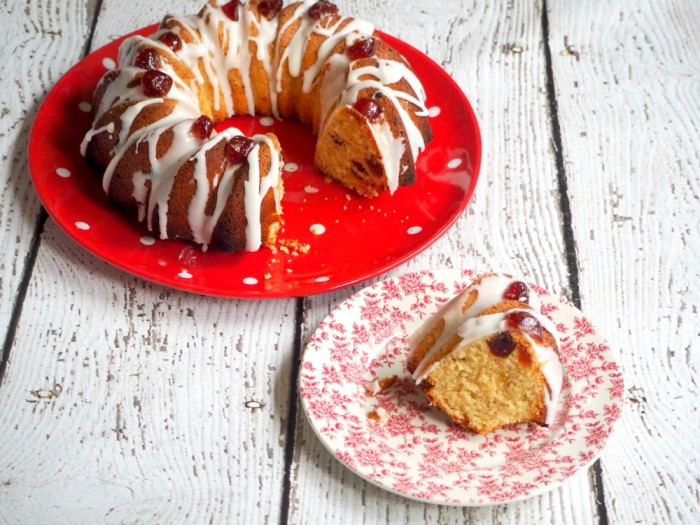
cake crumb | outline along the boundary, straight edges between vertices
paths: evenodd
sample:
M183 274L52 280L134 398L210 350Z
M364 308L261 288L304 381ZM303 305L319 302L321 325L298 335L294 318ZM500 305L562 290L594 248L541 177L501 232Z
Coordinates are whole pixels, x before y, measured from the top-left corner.
M380 422L384 422L387 418L387 414L386 410L379 406L376 410L371 411L367 413L367 418L374 421Z
M365 390L367 397L374 397L381 391L392 386L398 379L398 375L393 375L388 377L376 379L370 382L365 385Z
M300 254L308 254L310 250L310 245L308 244L302 243L298 240L294 239L286 239L281 241L281 245L280 250L287 254L291 254L297 256Z
M373 397L375 396L381 391L381 387L378 380L376 379L366 385L365 386L365 393L367 397Z
M267 279L271 279L271 273L269 272L264 274L264 279L269 280Z
M379 384L381 389L385 389L390 387L394 385L398 379L398 375L394 375L380 379L379 380Z

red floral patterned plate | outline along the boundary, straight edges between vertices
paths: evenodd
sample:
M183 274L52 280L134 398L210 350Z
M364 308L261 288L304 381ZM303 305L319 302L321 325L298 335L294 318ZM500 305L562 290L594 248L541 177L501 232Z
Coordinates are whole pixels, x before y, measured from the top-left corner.
M299 383L302 405L311 424L325 446L348 468L378 486L404 496L433 503L476 506L516 501L550 490L593 462L600 453L621 413L624 387L622 375L614 353L585 316L571 304L535 286L542 297L543 311L558 327L561 342L560 355L566 370L559 408L553 424L548 429L529 424L508 427L486 435L477 435L451 423L445 415L429 405L404 368L407 351L406 337L424 319L480 275L476 271L443 271L410 273L375 284L352 296L337 308L321 323L309 342L302 360ZM372 397L366 390L373 382L396 375L398 380Z
M285 161L283 205L286 223L281 237L311 246L308 255L273 253L269 249L231 254L212 249L205 252L193 245L178 241L162 241L134 218L108 204L98 176L79 153L79 146L90 125L91 98L99 78L114 66L120 39L90 54L60 79L38 111L29 142L29 165L34 185L48 213L73 240L99 257L124 270L169 287L204 294L227 297L262 298L303 296L338 289L375 277L413 258L443 235L464 211L474 190L480 165L481 145L477 120L462 90L440 66L418 50L390 36L384 37L407 58L424 84L434 138L417 160L418 183L371 200L359 198L335 184L328 183L313 166L314 138L308 128L298 123L263 117L235 117L224 122L218 129L235 126L247 134L275 132L283 145ZM153 34L156 25L136 31L140 34Z

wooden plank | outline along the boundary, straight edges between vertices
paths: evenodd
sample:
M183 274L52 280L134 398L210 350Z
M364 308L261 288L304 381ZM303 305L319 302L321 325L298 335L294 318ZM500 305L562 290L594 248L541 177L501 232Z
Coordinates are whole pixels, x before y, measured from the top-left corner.
M25 271L32 240L39 216L40 203L31 183L28 167L26 148L35 114L49 89L71 65L80 58L89 32L89 22L94 2L89 0L46 1L28 10L26 2L14 0L3 2L0 47L3 51L3 74L0 78L0 229L0 237L5 255L0 262L0 332L4 341L22 277Z
M700 361L694 348L700 322L697 306L700 286L700 239L697 234L700 223L700 106L697 95L700 12L691 0L640 1L636 2L550 2L551 39L565 163L579 263L581 296L584 309L619 350L627 388L627 408L602 460L608 517L611 523L697 523L700 517L697 473L699 469L698 439L697 378Z
M131 277L82 251L51 223L44 236L0 398L4 416L0 424L0 473L4 504L0 511L22 523L38 522L40 517L56 516L81 522L119 523L157 517L159 522L223 520L235 516L245 522L265 523L278 521L288 405L294 323L294 300L264 301L220 300L173 291Z
M49 221L42 239L0 397L0 435L0 522L38 523L49 518L55 523L210 522L274 523L279 521L294 335L295 301L236 301L196 296L169 290L129 276L86 253ZM163 15L163 5L104 1L95 33L94 46L102 45L116 36L158 21ZM185 13L199 10L200 2L173 2L168 9Z
M550 144L551 136L546 96L540 4L480 2L432 2L416 1L386 2L380 17L373 2L357 2L352 9L364 18L381 19L380 27L426 52L450 73L467 94L479 118L484 146L481 178L468 209L446 236L417 258L389 274L396 275L412 270L436 268L472 268L521 274L557 293L568 295L568 279L561 231L557 193L557 176ZM515 504L481 508L446 507L413 502L379 489L349 472L323 447L306 421L298 422L289 519L289 523L448 523L473 521L477 523L592 523L598 518L589 472L581 472L552 492ZM307 299L303 338L306 342L315 328L332 309L362 285L349 290Z

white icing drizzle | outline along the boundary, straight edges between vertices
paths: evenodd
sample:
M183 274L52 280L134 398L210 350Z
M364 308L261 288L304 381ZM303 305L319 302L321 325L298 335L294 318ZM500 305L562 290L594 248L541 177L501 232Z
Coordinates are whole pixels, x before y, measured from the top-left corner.
M377 59L377 65L369 65L352 69L348 75L346 88L341 99L342 105L355 103L361 90L368 88L373 88L381 92L384 96L389 98L396 108L405 129L413 157L417 158L417 154L425 149L425 143L420 130L400 102L401 98L419 107L420 111L415 114L427 113L424 101L424 97L414 96L404 92L391 89L387 87L405 78L416 93L422 93L422 88L417 78L404 64L392 60ZM373 77L360 80L365 76Z
M314 63L305 71L303 81L303 92L310 93L322 67L326 63L334 49L340 41L345 40L347 46L359 38L365 38L371 36L374 31L374 27L372 23L357 19L353 19L339 30L339 28L348 18L341 18L337 23L327 28L323 28L319 23L313 32L326 37L320 46L317 52L317 57Z
M281 167L279 155L273 154L271 158L271 164L267 174L261 177L259 159L260 147L258 143L248 155L249 167L248 179L244 184L244 206L247 223L246 228L246 251L256 251L262 244L260 212L263 199L269 190L273 190L278 213L280 209L280 201L277 188ZM251 139L266 143L271 152L275 152L274 145L270 139L263 135L256 135Z
M503 301L503 295L509 285L519 280L503 274L486 275L468 287L462 292L441 307L435 315L429 318L415 331L408 338L409 345L411 352L415 351L418 345L433 328L440 319L444 319L445 325L441 336L435 343L429 352L425 355L424 360L429 360L433 353L438 350L467 319L475 316L489 307ZM530 289L529 298L529 304L536 311L541 311L541 303L537 295ZM472 291L477 291L475 302L466 311L462 312L462 308Z
M91 128L86 134L81 144L80 149L81 155L85 157L87 150L87 146L94 136L106 131L107 133L112 134L115 128L113 120L104 126L97 128Z
M115 122L98 127L97 123L115 104L130 103L119 117L120 131L103 178L103 188L108 192L113 173L126 152L135 148L148 147L149 172L133 174L133 195L139 204L139 220L146 220L151 229L153 214L158 211L161 238L167 238L167 218L168 200L177 171L189 159L196 160L193 175L197 188L188 210L188 218L195 242L207 245L227 199L240 166L222 166L216 180L210 185L206 172L206 152L221 141L241 133L237 130L228 130L201 143L193 138L190 132L192 122L201 115L199 92L204 89L213 92L212 106L216 118L221 116L222 102L228 115L233 115L235 108L229 73L237 70L245 101L241 112L254 114L257 94L251 78L252 68L259 64L267 74L271 114L279 118L278 98L285 69L295 78L300 77L309 37L315 33L323 37L314 62L303 72L302 89L309 94L322 79L320 126L337 107L353 103L363 88L378 89L395 104L406 129L406 138L394 136L387 122L372 124L370 128L380 151L390 191L397 189L399 174L407 168L400 163L408 145L414 157L425 147L419 130L401 104L402 99L416 106L415 115L427 114L424 91L415 75L402 62L377 59L376 65L353 69L352 62L345 53L334 53L335 48L344 41L346 45L374 34L372 23L346 17L323 17L319 20L311 19L306 13L317 0L306 0L293 7L288 20L280 26L279 13L269 21L247 2L240 5L238 23L230 20L219 6L209 2L198 15L169 17L173 23L148 38L135 36L125 40L118 53L119 72L111 78L93 115L93 128L88 131L81 145L81 153L85 155L89 141L101 132L115 133ZM249 156L248 179L245 184L246 250L257 250L261 244L260 207L265 194L272 189L278 211L280 207L278 189L281 158L273 143L262 134L251 138L257 143ZM158 68L173 79L172 88L164 98L149 98L136 78L144 71L133 65L137 55L145 47L156 48L160 56ZM169 115L134 131L130 128L145 106L175 100ZM270 148L272 160L268 174L259 173L259 152L263 142ZM159 139L165 131L173 131L173 145L159 158L155 155ZM180 35L182 47L175 52L158 39L167 31ZM204 213L211 186L217 186L216 206L211 217ZM416 95L398 92L388 86L405 78ZM281 36L299 21L299 26L284 49L280 49ZM190 70L192 77L181 78L176 71ZM150 194L146 182L150 180Z
M211 242L212 234L233 186L234 176L242 164L222 166L223 172L217 191L217 195L214 213L208 217L205 211L211 188L207 172L206 153L224 139L229 141L232 137L243 134L235 128L229 128L204 144L197 152L194 158L195 162L194 169L194 180L196 184L196 191L188 209L188 219L195 241L206 246ZM217 184L216 179L212 183Z
M384 168L388 187L391 194L398 188L401 166L401 162L405 149L405 144L403 138L395 137L386 121L379 123L371 123L369 127L383 160Z
M432 359L441 348L456 333L462 338L456 348L460 348L486 336L506 330L505 321L507 314L516 311L525 311L537 319L540 323L555 339L557 349L559 341L555 325L541 313L541 299L529 286L529 304L533 309L512 309L506 312L484 315L478 315L488 308L503 301L503 294L509 285L519 280L502 274L486 276L466 289L440 308L438 312L425 322L409 336L408 340L411 353L415 352L420 342L434 327L443 318L445 325L439 337L433 345L425 354L411 376L419 384L440 364L439 360L431 364ZM525 334L541 367L541 371L549 388L545 390L546 419L545 424L550 425L556 413L563 377L563 369L556 350L536 342ZM476 299L468 309L462 312L462 307L472 291L477 291Z
M251 15L251 21L257 28L257 36L249 36L249 40L255 42L256 46L256 53L255 58L262 65L268 80L268 87L272 112L275 117L279 118L279 113L277 103L277 92L275 82L275 78L272 74L272 60L270 52L276 38L279 19L279 14L276 14L274 18L269 20L262 15L259 19Z
M279 58L277 59L276 82L276 89L278 93L282 91L282 83L283 69L286 62L291 77L298 77L301 72L301 67L308 40L318 21L305 16L310 7L315 3L315 0L306 0L297 6L293 14L278 30L278 35L282 36L292 26L301 18L301 24L280 56L280 38L277 39L275 56Z

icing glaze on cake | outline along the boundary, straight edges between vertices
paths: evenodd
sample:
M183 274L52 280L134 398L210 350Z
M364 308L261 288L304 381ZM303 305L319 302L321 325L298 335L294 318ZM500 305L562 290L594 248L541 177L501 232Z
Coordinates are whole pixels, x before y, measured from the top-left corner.
M80 150L103 174L103 186L112 201L137 211L138 219L157 229L161 238L184 238L206 246L212 242L226 249L255 250L272 242L281 223L283 186L281 148L272 134L250 136L253 145L245 160L227 161L228 141L242 134L235 128L201 137L192 129L203 116L215 124L231 115L256 114L295 119L309 125L318 138L315 159L318 169L364 196L371 197L415 181L415 160L431 137L423 88L407 62L375 33L373 24L341 15L332 3L307 0L283 7L281 2L261 0L220 4L212 0L195 16L166 16L157 32L149 37L133 36L120 45L117 69L107 72L98 85L92 107L93 121ZM371 119L356 109L367 98L379 109ZM230 211L232 191L244 213ZM228 217L225 229L216 225L221 216ZM243 176L244 198L236 191ZM243 228L246 236L244 244L239 238ZM185 219L172 220L176 213ZM226 240L229 233L238 239Z

